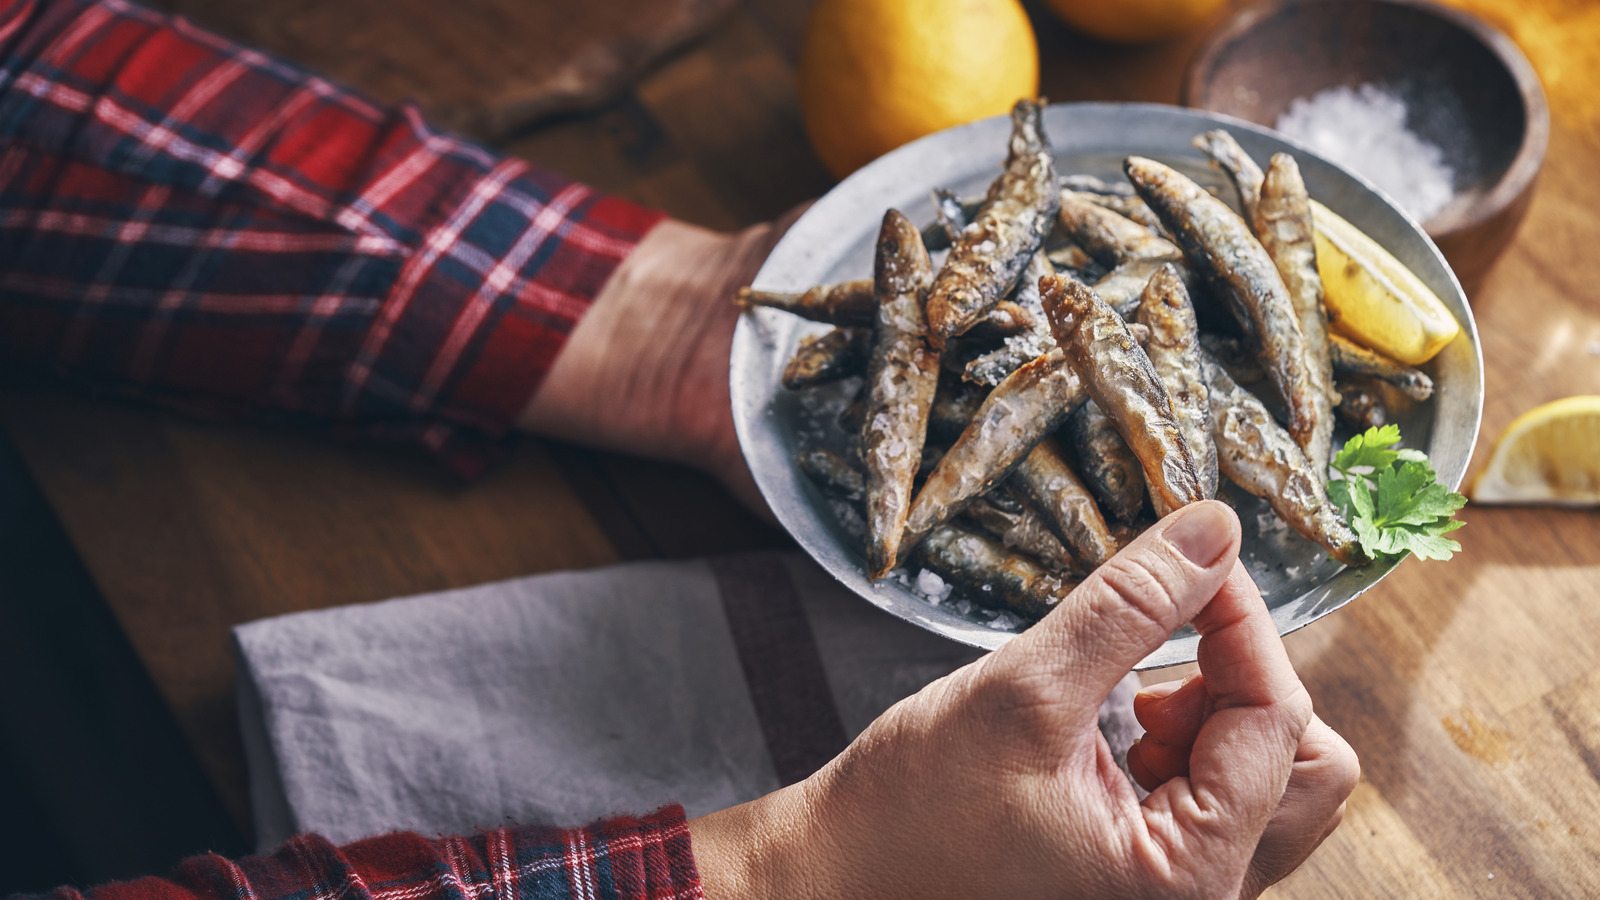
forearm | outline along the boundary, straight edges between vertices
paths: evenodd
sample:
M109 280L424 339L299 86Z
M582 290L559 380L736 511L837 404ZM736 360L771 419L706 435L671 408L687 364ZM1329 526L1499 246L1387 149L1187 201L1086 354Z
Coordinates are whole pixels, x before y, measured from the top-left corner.
M649 233L616 271L573 332L542 385L516 419L520 428L586 444L700 463L708 445L718 441L728 402L727 358L739 310L731 300L738 286L749 283L784 226L764 223L737 234L721 234L668 219ZM629 408L626 416L615 414L619 404ZM735 449L715 446L719 453Z
M0 358L214 417L256 419L418 442L467 475L482 467L488 448L509 430L614 269L661 216L542 170L428 129L410 107L389 111L280 61L268 59L164 14L110 0L0 0L0 50L9 79L0 82L0 141L6 177L0 180Z

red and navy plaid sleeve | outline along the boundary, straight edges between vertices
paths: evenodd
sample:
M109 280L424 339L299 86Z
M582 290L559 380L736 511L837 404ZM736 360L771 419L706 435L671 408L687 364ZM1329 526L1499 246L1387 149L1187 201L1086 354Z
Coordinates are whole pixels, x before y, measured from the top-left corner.
M427 839L415 834L394 833L339 848L313 834L292 839L271 856L250 857L234 862L215 855L195 857L181 863L167 878L149 878L110 884L84 891L60 887L46 896L54 900L687 900L703 896L691 853L689 832L681 806L670 806L641 819L626 817L601 821L585 828L519 827L498 829L467 837Z
M0 0L0 358L208 415L323 427L344 434L419 442L464 475L476 474L539 385L570 332L614 269L662 215L428 128L412 106L384 109L302 70L166 15L118 0Z

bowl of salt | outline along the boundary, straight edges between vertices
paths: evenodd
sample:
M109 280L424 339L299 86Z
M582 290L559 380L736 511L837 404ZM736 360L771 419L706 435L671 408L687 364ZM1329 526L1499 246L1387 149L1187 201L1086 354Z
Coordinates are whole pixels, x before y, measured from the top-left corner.
M1183 104L1268 126L1366 179L1421 225L1440 248L1470 296L1512 238L1526 212L1549 137L1548 111L1538 77L1521 51L1504 34L1464 12L1424 0L1271 0L1242 10L1208 37L1190 64L1180 90Z

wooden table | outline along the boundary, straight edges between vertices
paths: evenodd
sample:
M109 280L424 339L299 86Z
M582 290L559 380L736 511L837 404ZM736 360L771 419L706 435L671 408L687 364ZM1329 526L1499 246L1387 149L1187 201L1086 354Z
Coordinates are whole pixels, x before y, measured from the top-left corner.
M95 403L15 386L3 399L4 422L235 818L247 820L243 768L234 718L228 627L253 618L647 556L683 556L782 544L706 479L673 467L529 441L487 479L463 489L415 459L375 450L342 448L302 435L197 424L143 409ZM1286 641L1322 715L1357 747L1365 768L1344 825L1274 897L1600 896L1600 516L1593 512L1468 508L1461 555L1447 564L1411 561L1349 608ZM547 125L500 146L699 224L728 229L769 217L830 187L830 180L807 149L798 121L794 72L808 0L748 0L706 34L600 110ZM1495 434L1519 412L1554 397L1600 391L1600 126L1600 8L1551 0L1519 3L1461 0L1516 36L1546 80L1554 119L1548 162L1521 236L1473 299L1486 361L1487 397L1478 464ZM1036 10L1045 92L1054 100L1175 101L1179 74L1199 35L1131 51L1090 44ZM210 4L186 1L185 9L205 21Z

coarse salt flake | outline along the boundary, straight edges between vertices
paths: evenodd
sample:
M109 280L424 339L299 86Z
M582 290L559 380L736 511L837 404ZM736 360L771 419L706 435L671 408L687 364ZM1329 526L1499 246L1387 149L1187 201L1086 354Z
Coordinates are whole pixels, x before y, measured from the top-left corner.
M935 573L923 568L916 576L916 590L937 603L949 597L952 587L944 582L942 578Z
M1454 171L1444 160L1444 150L1407 129L1407 105L1400 97L1371 83L1355 88L1341 86L1319 92L1312 97L1295 99L1275 124L1277 130L1371 180L1417 221L1426 221L1452 201Z

